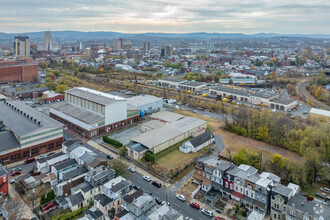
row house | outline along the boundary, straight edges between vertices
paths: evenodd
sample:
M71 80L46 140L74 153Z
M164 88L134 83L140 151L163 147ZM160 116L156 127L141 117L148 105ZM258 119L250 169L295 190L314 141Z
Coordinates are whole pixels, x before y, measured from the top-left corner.
M204 201L212 205L213 205L218 196L224 197L231 200L234 200L241 205L243 205L251 211L255 210L264 215L268 213L270 199L270 191L273 185L273 181L270 179L262 177L258 174L258 170L254 167L243 164L237 167L233 163L226 161L217 159L216 157L209 157L199 160L195 165L195 173L193 176L194 182L200 184L201 189L206 192L204 197Z

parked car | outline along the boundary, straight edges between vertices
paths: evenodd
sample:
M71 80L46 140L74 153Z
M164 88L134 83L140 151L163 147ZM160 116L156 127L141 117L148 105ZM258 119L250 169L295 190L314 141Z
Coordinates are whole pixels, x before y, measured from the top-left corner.
M135 190L139 190L141 188L139 186L135 185L133 185L133 187Z
M156 181L153 181L152 184L157 187L160 188L162 187L162 184Z
M44 210L44 214L46 214L51 211L57 208L54 206L53 206L48 209Z
M35 158L33 157L31 157L27 159L23 162L26 164L30 163L35 161Z
M207 209L202 209L202 211L201 212L205 215L209 217L213 217L213 212Z
M40 160L46 157L44 155L40 155L42 156L39 156L38 160Z
M50 156L55 154L56 153L52 152L47 155L48 156Z
M12 179L10 182L10 184L12 184L16 183L15 179Z
M131 167L129 167L128 170L133 173L137 172L136 171L135 168Z
M218 209L215 210L216 212L221 214L222 212L222 210Z
M52 202L49 203L42 207L43 212L44 211L52 207L54 207L54 203Z
M113 159L113 156L112 155L107 155L107 159L111 159L109 160Z
M196 209L200 209L200 205L199 204L195 202L191 202L189 205L194 208Z
M160 203L161 205L163 201L159 198L157 196L155 199L156 203L160 205Z
M177 194L176 197L178 199L181 201L184 201L182 202L186 201L185 196L181 194Z
M150 176L143 176L143 179L149 182L151 181L151 180Z
M21 173L21 171L15 171L11 173L11 177L12 176L20 175Z
M225 220L225 219L220 217L216 217L215 220Z

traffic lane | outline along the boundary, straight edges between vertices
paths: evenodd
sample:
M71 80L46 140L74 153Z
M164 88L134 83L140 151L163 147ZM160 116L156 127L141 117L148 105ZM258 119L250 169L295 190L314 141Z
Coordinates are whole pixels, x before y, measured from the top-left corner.
M187 217L187 216L195 220L198 219L210 219L203 214L198 210L194 209L190 206L188 201L184 202L180 201L176 198L176 194L168 190L168 202L169 202L171 207L172 207L179 212L184 216ZM157 197L164 201L166 200L166 189L164 188L159 188L155 186L150 182L148 182L144 180L142 175L137 172L133 173L131 173L131 174L127 179L131 180L133 184L138 186L142 189L147 193L152 195L153 197Z
M24 171L30 171L35 168L36 164L36 161L26 164L22 161L23 162L22 164L18 164L12 167L8 167L7 172L8 170L9 175L13 169L16 169L21 168L22 173Z

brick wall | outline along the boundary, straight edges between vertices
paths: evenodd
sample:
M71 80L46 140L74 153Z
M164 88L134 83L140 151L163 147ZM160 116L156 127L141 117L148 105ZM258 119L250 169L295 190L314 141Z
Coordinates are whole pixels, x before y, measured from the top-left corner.
M38 76L38 65L24 65L18 66L20 65L6 66L1 66L0 64L0 81L33 81L33 78Z

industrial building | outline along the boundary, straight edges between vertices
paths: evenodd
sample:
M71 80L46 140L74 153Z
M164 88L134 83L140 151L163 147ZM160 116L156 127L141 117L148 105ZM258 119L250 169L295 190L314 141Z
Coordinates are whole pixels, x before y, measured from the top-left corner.
M187 90L196 91L203 89L206 85L206 83L192 81L188 81L183 79L169 78L158 79L158 84L165 87L172 88L178 88L183 90Z
M161 78L163 79L159 79L158 82L159 85L170 88L179 88L180 83L186 82L187 80L172 78Z
M221 84L230 84L230 80L231 80L233 84L260 84L264 82L265 81L259 81L257 78L257 76L248 74L236 73L230 73L228 78L222 78L219 80Z
M60 149L63 141L63 124L53 119L37 110L32 108L24 103L19 101L0 101L0 112L6 114L0 114L0 162L4 164L22 160L35 155L43 154L50 151Z
M206 88L206 83L198 82L190 81L186 81L188 82L183 82L179 84L179 89L186 90L195 91L193 92L203 89L205 86Z
M112 130L138 121L140 117L139 110L127 106L127 100L123 98L83 87L76 87L65 91L65 102L60 102L56 103L50 107L50 116L62 122L74 131L88 138L96 136L101 134L110 132Z
M136 109L139 109L140 111L140 116L142 116L145 114L152 113L156 111L158 111L163 108L163 99L155 96L149 95L142 95L138 96L135 96L127 99L127 101L128 105Z
M146 132L132 139L132 142L146 148L146 149L151 151L155 154L183 140L192 136L195 131L203 129L204 131L207 127L207 122L197 118L189 117L174 113L165 111L163 111L153 114L153 118L164 124L162 126L154 128L149 128L145 125L142 125L146 128ZM128 147L128 151L135 150L129 147ZM135 145L136 149L139 146Z
M222 86L218 86L216 87L210 88L210 94L225 98L229 98L240 101L244 102L248 102L253 104L262 105L275 109L284 110L286 111L293 108L298 104L297 101L292 99L288 98L281 97L279 93L273 92L263 91L259 91L257 92L244 89L235 88L233 87Z
M38 65L34 64L22 63L12 63L14 64L10 64L0 65L0 82L32 82L38 79Z

